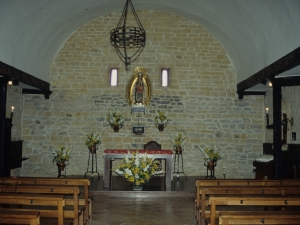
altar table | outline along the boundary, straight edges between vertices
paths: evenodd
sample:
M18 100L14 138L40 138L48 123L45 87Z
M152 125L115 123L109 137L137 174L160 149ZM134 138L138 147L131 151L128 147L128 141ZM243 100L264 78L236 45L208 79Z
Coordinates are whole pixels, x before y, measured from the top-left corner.
M104 158L104 173L103 177L104 187L105 189L109 189L111 185L110 182L111 178L111 174L110 171L112 167L112 160L115 159L123 159L128 154L128 150L122 149L106 149L103 154ZM165 159L166 161L166 170L165 177L166 191L171 191L172 171L172 163L173 151L171 150L147 150L147 154L151 154L155 155L155 159ZM141 154L145 154L146 150L138 150L140 155ZM137 150L130 150L131 154L135 152Z

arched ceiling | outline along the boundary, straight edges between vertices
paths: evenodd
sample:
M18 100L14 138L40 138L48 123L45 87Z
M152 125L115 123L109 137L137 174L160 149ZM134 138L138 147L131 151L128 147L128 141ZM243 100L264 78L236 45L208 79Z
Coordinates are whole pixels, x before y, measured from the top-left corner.
M294 0L183 0L132 0L135 9L164 11L180 15L204 27L216 37L224 47L237 70L237 82L242 81L300 46L300 0ZM96 18L104 16L110 13L122 11L126 1L115 0L0 0L0 61L10 65L45 81L49 82L50 66L54 57L68 37L77 29L84 24Z

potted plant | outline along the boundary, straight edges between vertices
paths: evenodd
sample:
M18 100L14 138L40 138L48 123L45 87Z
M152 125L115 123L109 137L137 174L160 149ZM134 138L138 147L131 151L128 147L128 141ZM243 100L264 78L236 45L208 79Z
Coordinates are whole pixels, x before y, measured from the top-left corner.
M134 185L134 190L141 190L142 188L141 184L142 185L149 181L151 177L151 176L160 174L164 173L162 171L158 171L159 165L158 167L158 162L154 158L147 154L147 150L145 154L139 154L139 150L136 150L132 155L129 150L128 153L125 157L122 162L116 170L116 173L123 176L126 180Z
M104 132L104 130L100 135L100 132L98 131L92 131L91 133L87 134L85 140L85 144L89 149L92 154L94 154L97 149L96 146L97 144L101 144L101 138Z
M123 127L125 118L123 114L109 111L107 118L107 120L109 124L109 126L111 126L113 128L115 132L117 132Z
M182 133L178 133L178 131L176 137L172 138L171 136L171 139L173 144L173 148L176 154L182 154L183 149L184 151L184 146L187 140L186 131L186 130Z
M163 130L167 125L168 121L167 116L167 110L165 113L162 111L156 109L156 117L154 118L155 126L160 130L158 131L163 131Z
M219 153L219 149L217 145L213 146L215 147L207 147L203 150L201 150L197 145L196 147L200 150L203 155L203 158L205 162L207 167L210 169L211 169L216 166L216 162L221 159L221 157Z
M54 154L53 163L55 162L60 169L62 171L63 171L66 165L65 162L70 160L70 154L72 151L68 148L62 145L57 149L53 149L52 152Z

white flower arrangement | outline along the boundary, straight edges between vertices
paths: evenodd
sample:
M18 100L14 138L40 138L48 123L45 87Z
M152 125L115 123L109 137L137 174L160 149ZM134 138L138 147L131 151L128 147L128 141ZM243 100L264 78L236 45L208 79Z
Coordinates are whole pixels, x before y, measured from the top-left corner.
M70 153L72 152L69 148L62 145L57 149L52 149L52 153L54 154L54 157L52 161L56 163L64 161L69 161L70 157Z
M121 128L122 128L124 124L125 118L123 114L109 111L107 118L107 120L110 126L113 128L118 125L120 129Z
M154 118L155 124L156 126L161 125L163 125L165 128L168 122L167 115L167 111L165 112L161 111L156 109L156 115L155 120Z
M146 150L146 154L139 154L138 150L135 150L137 151L132 154L128 151L128 153L123 160L123 161L116 170L116 173L123 176L128 181L136 185L141 185L147 182L148 182L151 177L151 176L161 174L164 172L162 171L158 171L158 166L159 162L155 160L155 159L152 155L148 155Z
M219 149L217 145L215 145L213 149L213 147L208 147L203 150L201 150L197 145L196 147L200 150L203 155L203 157L204 161L209 162L211 161L216 162L221 159L221 156L219 154Z
M96 132L95 131L91 132L92 133L86 135L85 141L85 145L89 147L92 147L100 143L101 145L101 138L104 132L104 130L100 135L100 132L98 131Z
M178 131L175 138L172 138L171 136L171 138L173 145L174 148L179 147L184 148L184 146L188 138L187 138L186 134L186 130L185 129L184 133L179 133Z

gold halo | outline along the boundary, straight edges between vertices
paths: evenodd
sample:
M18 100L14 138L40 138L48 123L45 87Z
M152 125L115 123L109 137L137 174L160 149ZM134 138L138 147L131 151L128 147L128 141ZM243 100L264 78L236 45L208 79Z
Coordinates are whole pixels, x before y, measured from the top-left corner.
M143 74L143 79L144 87L146 87L146 96L144 101L144 105L146 106L150 104L151 99L152 95L152 89L151 82L149 78L148 73L146 69L142 67L138 67L134 70L133 74L129 80L126 87L126 91L125 95L129 105L133 105L135 103L133 99L133 92L135 84L138 78L138 74L141 73Z

